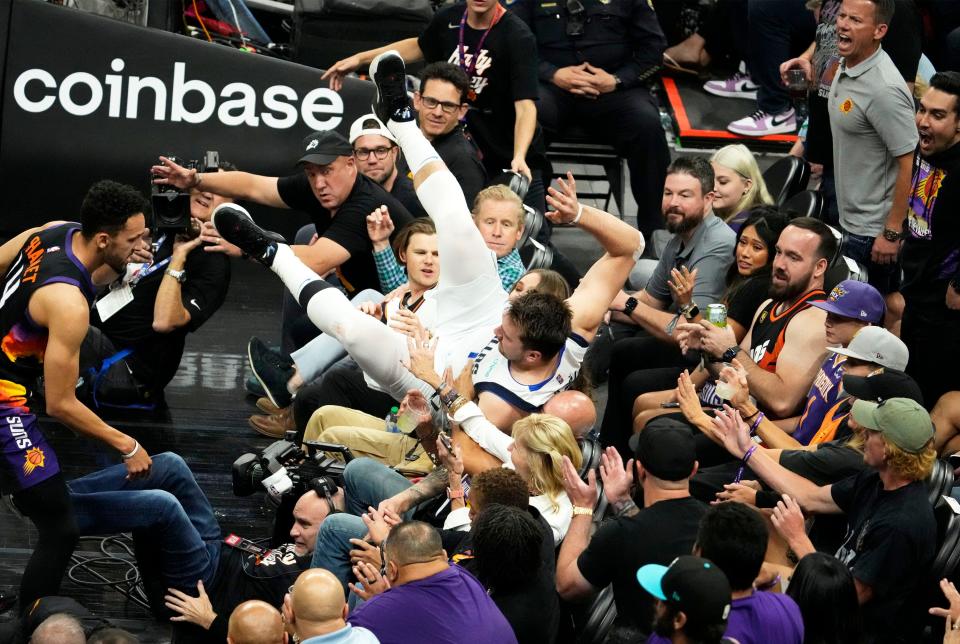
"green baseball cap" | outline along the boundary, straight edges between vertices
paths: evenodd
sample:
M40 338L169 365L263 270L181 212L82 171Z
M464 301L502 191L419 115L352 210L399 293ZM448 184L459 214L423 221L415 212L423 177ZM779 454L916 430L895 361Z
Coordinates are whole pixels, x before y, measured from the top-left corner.
M927 411L916 401L906 398L891 398L878 403L862 400L856 400L853 405L851 415L856 422L864 427L885 434L891 443L910 453L919 453L934 436L934 426Z

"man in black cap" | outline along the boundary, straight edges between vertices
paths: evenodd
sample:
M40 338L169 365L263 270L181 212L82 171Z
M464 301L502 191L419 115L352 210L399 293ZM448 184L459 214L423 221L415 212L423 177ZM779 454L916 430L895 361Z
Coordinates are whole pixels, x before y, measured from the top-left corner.
M633 572L642 565L650 563L667 564L676 557L691 552L696 538L699 522L708 507L690 496L688 484L697 467L693 437L687 427L669 424L645 430L630 441L636 457L636 479L641 483L644 509L638 510L630 496L634 477L634 460L630 458L625 468L616 449L608 446L602 457L601 472L605 494L617 516L602 523L591 540L591 517L598 495L593 471L588 476L588 483L583 483L569 459L564 459L565 488L574 508L574 516L561 548L557 564L557 589L563 598L569 600L585 599L612 583L618 610L616 628L625 636L649 632L653 617L653 601L637 587Z
M656 564L647 564L637 570L636 579L645 591L657 599L654 628L656 634L672 642L683 642L701 644L713 644L723 641L731 604L731 588L723 572L706 559L688 555L678 557L667 567Z
M375 182L358 172L353 147L336 131L318 131L310 134L303 141L298 165L303 171L284 177L269 177L243 172L219 173L202 173L179 165L167 158L160 156L161 164L152 167L155 184L172 185L182 190L200 188L211 193L252 202L276 208L297 209L308 214L315 225L318 238L313 244L292 246L295 254L316 273L322 275L336 268L341 284L350 296L367 288L379 290L379 281L366 224L366 217L378 207L387 206L397 231L413 218L404 206Z

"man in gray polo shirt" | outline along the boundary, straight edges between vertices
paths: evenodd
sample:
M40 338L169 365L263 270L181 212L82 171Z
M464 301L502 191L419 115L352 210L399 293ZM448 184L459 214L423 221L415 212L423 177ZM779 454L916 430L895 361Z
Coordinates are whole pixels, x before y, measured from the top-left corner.
M601 432L607 443L615 445L624 453L631 423L630 410L634 399L623 383L627 375L640 368L651 372L650 390L673 388L680 370L694 366L694 351L685 357L667 328L677 321L695 322L702 318L708 304L719 302L724 291L727 270L734 258L736 235L731 228L712 212L714 173L710 162L701 156L675 159L668 168L662 199L662 208L667 230L673 234L661 253L656 267L644 289L631 295L621 292L610 305L616 325L611 332L616 341L609 345L609 383L607 404ZM587 359L596 361L591 367L595 368L605 356L598 354ZM631 334L627 325L635 325Z
M710 163L703 157L677 158L669 167L663 193L662 208L667 230L673 234L662 252L656 267L644 289L631 296L621 295L610 307L615 310L620 306L624 315L651 335L662 341L675 344L675 339L664 330L677 313L682 314L689 321L697 320L708 303L718 302L726 286L725 279L727 270L734 257L733 251L737 236L732 229L712 213L714 174ZM678 298L669 283L685 291L679 299L688 304L678 305Z
M914 118L914 103L903 78L880 44L894 11L894 0L844 0L837 17L837 47L842 59L831 86L828 107L834 142L833 152L841 226L844 232L843 254L868 266L869 282L885 294L897 291L899 273L897 262L910 187L913 153L918 141Z

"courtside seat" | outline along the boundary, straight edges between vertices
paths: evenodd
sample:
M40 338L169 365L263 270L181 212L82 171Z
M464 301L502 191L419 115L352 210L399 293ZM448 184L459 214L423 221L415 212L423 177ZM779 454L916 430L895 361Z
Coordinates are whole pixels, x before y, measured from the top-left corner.
M792 155L788 155L771 165L763 174L763 178L770 194L773 198L776 205L781 206L796 194L806 189L810 176L810 169L806 161Z
M821 219L823 206L823 197L818 191L804 190L792 196L782 206L782 210L793 213L800 217L812 217L817 219Z

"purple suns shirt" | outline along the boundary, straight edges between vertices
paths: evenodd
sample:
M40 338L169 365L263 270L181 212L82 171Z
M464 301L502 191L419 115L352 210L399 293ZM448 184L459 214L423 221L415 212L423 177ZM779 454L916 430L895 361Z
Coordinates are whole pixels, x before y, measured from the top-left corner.
M414 641L442 644L516 644L517 640L510 625L478 580L460 566L453 565L441 572L424 579L398 586L372 598L356 609L348 618L350 625L363 627L373 632L382 644L405 644Z
M779 593L765 592L758 591L747 597L733 601L725 636L735 640L740 644L768 644L772 642L779 644L802 644L804 636L803 622L799 608L792 598ZM670 644L670 640L653 633L647 640L647 644Z

